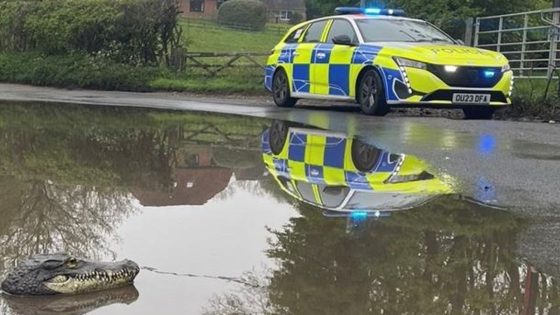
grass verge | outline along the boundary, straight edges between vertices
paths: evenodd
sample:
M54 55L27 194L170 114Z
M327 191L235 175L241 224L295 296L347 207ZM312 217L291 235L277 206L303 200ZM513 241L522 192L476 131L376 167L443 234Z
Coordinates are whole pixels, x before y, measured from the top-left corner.
M70 88L84 88L108 90L150 91L149 82L165 72L157 67L138 67L117 63L109 60L77 54L73 55L54 55L46 56L36 53L0 53L0 81L5 82L29 84L43 86L52 86Z
M67 88L81 88L105 90L144 91L154 91L158 90L200 93L227 94L233 93L254 95L264 93L262 73L261 69L232 69L226 70L218 76L212 77L200 72L188 73L173 73L164 68L152 67L137 67L113 62L109 60L82 55L59 55L45 56L35 53L0 53L0 82L16 83Z
M221 26L213 21L197 19L186 19L184 18L179 20L183 31L183 39L188 45L188 50L195 52L205 51L218 52L244 52L265 53L271 50L280 40L290 27L290 25L280 24L267 24L264 31L255 31L237 30Z
M517 79L515 83L512 99L512 106L505 115L512 117L528 117L543 120L560 120L560 106L559 81L556 79L549 82L545 79Z

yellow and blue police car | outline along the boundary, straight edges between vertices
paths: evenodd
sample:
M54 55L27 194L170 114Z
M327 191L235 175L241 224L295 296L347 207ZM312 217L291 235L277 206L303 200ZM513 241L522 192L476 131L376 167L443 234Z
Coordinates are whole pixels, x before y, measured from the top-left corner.
M467 118L491 118L496 108L510 105L513 85L513 75L506 57L497 52L464 46L436 27L425 21L405 17L402 10L379 9L337 8L339 15L321 18L305 22L291 28L271 52L265 70L265 86L273 95L274 102L280 107L293 107L299 98L318 98L322 99L356 101L364 113L370 115L385 115L391 107L401 106L451 108L462 108Z
M342 134L315 129L294 127L283 122L275 121L262 135L262 144L263 160L269 173L274 177L281 189L293 198L331 212L342 214L349 213L360 216L376 216L393 211L408 209L419 206L438 196L453 193L450 183L446 183L429 173L424 162L413 156L402 154L393 154L361 141Z

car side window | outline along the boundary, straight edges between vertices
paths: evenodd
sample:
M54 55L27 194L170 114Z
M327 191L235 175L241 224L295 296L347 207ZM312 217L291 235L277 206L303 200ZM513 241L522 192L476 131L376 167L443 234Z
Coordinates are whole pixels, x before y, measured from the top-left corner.
M288 36L284 42L287 43L297 43L301 37L305 30L305 26L300 28L299 28L294 31Z
M349 187L341 186L331 186L320 184L318 184L319 191L321 198L323 202L326 207L330 207L332 208L340 206L350 191Z
M314 23L310 26L304 36L303 41L303 42L310 43L316 43L321 42L321 39L323 31L328 21L329 20L323 20Z
M312 184L304 182L296 182L297 188L299 191L302 198L307 201L314 204L318 204L315 200Z
M327 43L334 43L333 40L336 36L343 35L347 35L352 41L352 43L358 43L358 39L355 31L350 22L340 19L336 19L332 24L329 33L327 37Z

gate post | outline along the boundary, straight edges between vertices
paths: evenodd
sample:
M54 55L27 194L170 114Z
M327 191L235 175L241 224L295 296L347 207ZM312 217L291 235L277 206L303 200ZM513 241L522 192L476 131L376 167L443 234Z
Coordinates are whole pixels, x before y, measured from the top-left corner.
M469 46L473 46L473 34L474 18L470 17L465 20L465 30L464 41L465 45Z
M480 25L480 21L478 17L475 20L475 26L474 39L473 46L476 47L478 46L479 37Z
M558 11L553 12L552 20L553 24L550 30L550 42L549 61L547 77L552 78L554 75L554 71L556 67L557 51L558 51L557 47L558 43L559 30L560 20L560 12ZM553 9L560 9L560 0L553 0Z

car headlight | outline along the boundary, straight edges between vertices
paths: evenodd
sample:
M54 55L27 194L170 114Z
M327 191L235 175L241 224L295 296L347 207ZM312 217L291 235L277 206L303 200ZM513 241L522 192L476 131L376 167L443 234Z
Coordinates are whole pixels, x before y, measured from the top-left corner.
M401 67L407 67L416 68L420 69L427 70L427 64L419 61L409 59L398 57L394 57L395 62Z
M502 67L501 71L504 72L511 70L511 68L509 62L504 65Z

